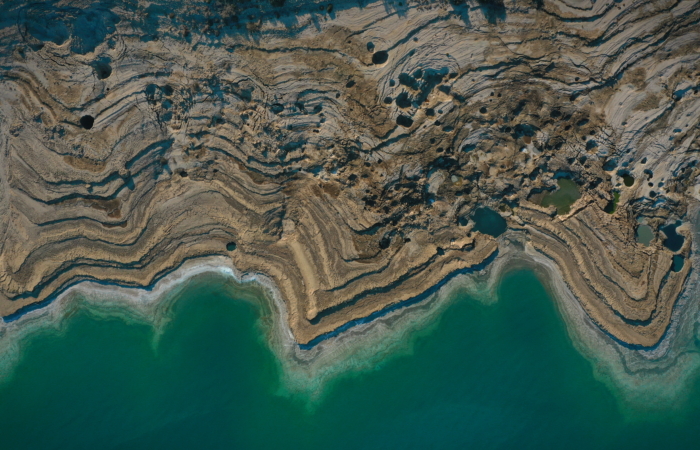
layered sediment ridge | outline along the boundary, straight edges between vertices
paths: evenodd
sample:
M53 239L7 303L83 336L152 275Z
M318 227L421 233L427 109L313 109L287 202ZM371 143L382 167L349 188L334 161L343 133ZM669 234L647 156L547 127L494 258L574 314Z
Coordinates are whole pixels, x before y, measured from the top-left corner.
M536 250L554 261L560 269L568 287L584 308L592 320L604 330L625 343L648 347L656 344L665 332L669 324L674 305L681 292L692 265L688 263L678 272L672 271L672 253L655 248L650 249L635 243L631 228L625 225L624 221L605 213L600 206L593 204L585 207L576 214L553 222L551 217L536 208L529 208L524 205L519 212L531 244ZM628 233L620 232L626 228Z
M690 270L691 234L682 226L677 230L685 239L678 249L665 248L659 227L685 217L688 203L699 198L697 166L700 68L698 48L700 9L694 1L619 4L550 2L344 3L287 2L282 8L262 3L205 3L47 2L40 5L9 1L0 28L0 314L9 321L78 281L91 280L145 287L191 258L224 255L243 273L264 273L278 286L295 340L302 345L351 321L417 296L453 274L479 266L498 252L499 240L475 229L474 209L487 206L496 211L538 251L557 264L568 287L595 324L622 342L647 347L655 345L667 329L673 308ZM535 204L532 196L555 188L558 176L573 179L583 194L564 216ZM656 238L648 247L635 241L635 230L641 217L654 229ZM687 261L679 270L674 255Z

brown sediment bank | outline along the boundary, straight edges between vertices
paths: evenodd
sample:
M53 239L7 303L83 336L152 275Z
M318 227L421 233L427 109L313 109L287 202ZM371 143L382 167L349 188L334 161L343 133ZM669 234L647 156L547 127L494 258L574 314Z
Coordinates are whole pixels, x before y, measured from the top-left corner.
M670 15L659 6L611 9L601 4L584 11L554 1L546 12L526 5L494 21L486 10L446 4L410 5L400 14L387 12L381 3L335 9L334 18L301 11L292 23L266 19L265 13L231 24L229 10L198 2L167 2L173 16L153 12L148 21L136 23L121 9L95 11L106 26L88 39L69 22L76 18L59 4L26 11L27 32L18 29L14 20L0 19L0 59L0 115L0 315L11 321L81 280L145 287L188 261L216 254L244 273L264 273L278 289L294 341L304 345L348 323L414 298L453 274L479 268L499 251L499 240L473 230L473 211L484 204L498 211L541 254L556 264L568 288L595 324L620 342L652 348L666 332L676 301L692 268L672 269L673 254L689 258L692 241L689 232L680 251L665 249L660 235L647 247L635 242L636 217L646 216L655 229L685 214L688 204L700 195L695 182L700 170L693 162L699 139L688 119L700 108L700 97L686 88L697 81L698 51L685 40L698 32L698 10L684 3L673 6ZM557 176L571 177L581 188L582 196L563 217L529 202L530 193L555 186ZM64 39L35 30L51 14L67 22L72 35ZM646 36L652 24L659 41L627 46L629 35ZM614 214L605 212L615 189L621 195ZM642 181L629 186L621 184L627 173ZM22 9L11 1L8 11Z
M188 261L147 288L138 288L85 281L66 289L46 307L27 313L16 321L0 325L0 350L3 362L0 366L0 378L13 369L17 356L17 343L37 328L59 328L76 300L86 301L99 312L131 317L153 324L158 330L163 319L168 319L171 302L194 280L231 280L234 297L262 301L271 320L265 328L270 345L278 356L283 372L285 392L306 392L313 401L324 392L324 385L337 375L348 371L369 370L384 359L410 350L413 335L437 322L436 317L456 299L462 299L465 293L469 299L489 303L497 299L497 287L506 272L522 268L534 270L548 289L561 310L575 345L590 359L597 361L594 366L603 381L612 383L614 390L626 402L636 405L637 399L649 394L664 404L673 404L691 375L697 371L699 361L683 353L686 332L678 332L679 328L692 329L696 320L697 302L688 302L694 291L685 293L684 305L676 309L673 328L653 350L631 348L610 334L602 333L569 289L556 262L536 250L521 231L509 231L499 242L502 249L498 256L481 270L451 278L438 289L429 289L430 294L384 310L372 320L358 320L338 333L330 333L312 347L299 346L288 325L286 306L274 282L263 274L242 273L232 266L229 258L217 256L199 258ZM695 273L691 288L697 290L698 277Z

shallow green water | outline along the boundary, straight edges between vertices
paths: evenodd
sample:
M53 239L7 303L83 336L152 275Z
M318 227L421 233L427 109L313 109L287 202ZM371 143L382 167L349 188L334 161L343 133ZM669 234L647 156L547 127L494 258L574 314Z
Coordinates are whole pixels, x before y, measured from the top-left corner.
M557 181L558 187L557 191L544 193L541 199L541 206L548 207L554 205L557 209L557 214L561 215L566 214L570 211L570 206L581 196L578 185L574 181L567 178L559 178Z
M638 242L644 244L642 245L648 246L654 238L654 233L652 228L648 225L644 224L640 224L637 229L636 237Z
M23 345L23 357L10 379L0 386L0 437L3 449L159 449L221 449L296 448L302 449L477 448L631 448L697 448L700 436L700 397L696 388L684 411L673 410L644 420L627 420L620 414L615 397L606 386L594 378L592 365L576 351L554 304L532 272L523 270L506 275L500 288L498 302L488 305L463 297L452 302L429 332L416 334L412 352L387 359L373 371L350 374L331 384L314 408L301 395L281 395L279 364L263 338L269 317L254 303L236 300L237 294L210 279L193 282L173 305L172 317L156 340L154 327L114 317L93 315L88 308L77 308L61 330L37 333Z

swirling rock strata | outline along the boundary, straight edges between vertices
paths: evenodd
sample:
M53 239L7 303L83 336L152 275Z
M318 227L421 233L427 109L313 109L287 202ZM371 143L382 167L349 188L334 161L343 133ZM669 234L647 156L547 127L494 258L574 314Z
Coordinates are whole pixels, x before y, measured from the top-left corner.
M453 274L479 267L497 252L499 241L472 228L474 208L485 205L501 212L511 229L526 235L531 246L558 264L568 286L595 323L620 342L651 347L662 337L692 264L675 267L672 256L688 258L691 246L689 233L679 251L665 248L660 233L649 247L634 241L639 216L655 228L684 216L688 202L700 199L697 167L700 67L698 53L700 8L697 1L628 2L546 1L388 2L372 4L288 2L282 7L261 3L137 2L6 2L0 29L0 313L8 321L82 279L146 286L187 259L214 254L228 255L241 271L266 273L277 285L286 303L293 335L302 345L353 320L419 295ZM565 216L533 203L533 194L553 189L559 176L571 177L584 193Z

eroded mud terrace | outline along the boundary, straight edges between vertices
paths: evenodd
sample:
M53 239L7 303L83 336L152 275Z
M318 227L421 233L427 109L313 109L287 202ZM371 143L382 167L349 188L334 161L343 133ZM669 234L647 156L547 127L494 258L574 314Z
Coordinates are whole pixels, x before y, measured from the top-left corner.
M544 2L437 2L319 3L287 1L281 8L267 3L129 2L5 2L0 36L0 314L9 322L66 287L84 279L144 287L193 257L224 255L243 273L265 273L280 290L295 340L302 345L345 324L419 295L455 273L480 267L497 255L499 243L477 219L479 207L496 212L538 252L556 264L566 284L591 320L615 339L636 346L653 347L664 334L689 272L692 237L685 219L688 204L700 198L697 161L700 108L699 2ZM560 177L575 181L580 197L565 208L539 206L541 194L555 190ZM654 235L649 245L636 241L641 221Z

